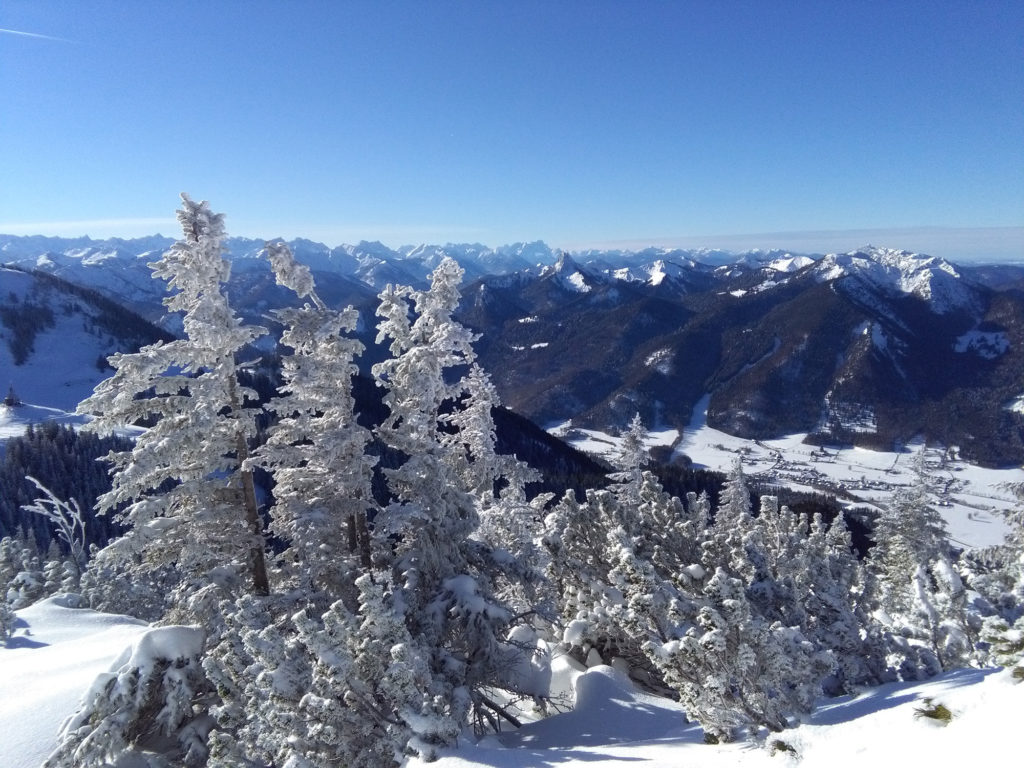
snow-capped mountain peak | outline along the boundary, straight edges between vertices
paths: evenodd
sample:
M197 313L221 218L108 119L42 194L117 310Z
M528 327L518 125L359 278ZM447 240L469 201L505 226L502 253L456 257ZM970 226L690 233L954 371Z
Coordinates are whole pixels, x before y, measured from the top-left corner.
M586 271L566 252L561 251L554 265L543 267L540 272L540 278L552 278L564 289L571 292L586 293L592 289L596 277L593 273Z
M625 282L639 282L654 286L659 286L667 280L675 280L680 278L687 272L693 269L696 265L692 261L687 265L683 265L660 258L642 265L630 267L623 267L606 271L615 279Z
M973 309L975 302L971 284L965 280L954 265L940 258L906 251L869 245L844 254L830 254L821 259L815 268L818 279L823 282L838 281L850 282L875 288L889 294L913 295L927 301L936 314L945 314L962 309Z

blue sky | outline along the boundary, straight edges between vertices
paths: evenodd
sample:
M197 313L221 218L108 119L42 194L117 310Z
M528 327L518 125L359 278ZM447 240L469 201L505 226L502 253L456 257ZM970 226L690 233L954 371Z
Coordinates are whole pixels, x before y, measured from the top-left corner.
M3 0L0 11L0 232L103 236L174 232L173 211L182 190L226 213L230 233L257 237L304 236L331 244L378 239L389 245L448 241L498 244L537 239L569 249L593 245L781 246L809 250L844 250L870 241L952 257L1024 258L1024 2L865 1L645 2L196 2Z

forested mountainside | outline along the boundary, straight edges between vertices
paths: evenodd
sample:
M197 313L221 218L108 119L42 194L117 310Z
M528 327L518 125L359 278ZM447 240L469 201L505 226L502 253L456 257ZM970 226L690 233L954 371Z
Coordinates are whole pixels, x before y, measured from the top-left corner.
M814 440L888 448L919 438L959 447L965 457L991 465L1017 464L1023 456L1020 371L1024 363L1024 295L1014 290L997 291L970 279L948 262L904 252L870 249L850 254L825 257L789 272L748 266L659 268L645 277L594 271L567 258L539 273L486 278L467 288L460 318L483 335L478 348L507 403L543 424L572 417L574 424L599 429L623 425L638 411L648 424L686 428L698 400L709 394L708 423L729 433L755 439L808 432Z

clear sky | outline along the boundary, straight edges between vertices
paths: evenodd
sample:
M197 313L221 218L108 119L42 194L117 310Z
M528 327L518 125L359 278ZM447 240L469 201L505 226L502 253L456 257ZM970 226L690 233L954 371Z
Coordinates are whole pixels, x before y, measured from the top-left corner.
M4 0L0 5L0 233L109 236L176 232L172 216L181 190L225 212L232 235L306 237L332 244L378 239L389 245L478 241L492 246L537 238L567 249L599 244L771 247L842 250L870 242L954 257L1024 257L1024 1L786 0L654 2L454 2L156 1Z

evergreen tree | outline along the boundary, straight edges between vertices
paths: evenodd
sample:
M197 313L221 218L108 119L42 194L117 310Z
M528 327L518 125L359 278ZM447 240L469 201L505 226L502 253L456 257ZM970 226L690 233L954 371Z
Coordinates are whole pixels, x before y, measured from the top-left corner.
M473 498L479 515L479 524L473 536L484 544L479 553L492 561L490 568L496 594L519 613L532 611L538 607L540 584L543 578L543 555L535 539L535 522L544 516L544 506L551 498L551 494L540 494L532 499L528 498L527 485L541 480L541 474L513 455L498 453L494 410L500 403L497 391L485 371L474 362L463 381L465 395L456 408L441 418L445 427L441 437L447 446L446 458Z
M850 535L842 515L837 516L831 525L827 525L819 513L812 521L803 554L793 572L794 583L806 615L803 631L817 647L831 650L836 662L836 668L827 686L827 693L851 692L864 685L876 685L886 680L884 637L871 614L872 605L868 602L864 568L853 553Z
M644 443L647 433L638 412L631 421L623 437L617 453L615 464L619 470L609 476L616 483L612 489L626 505L638 506L640 502L640 489L642 481L642 470L649 457Z
M270 530L289 546L281 557L293 581L325 596L325 606L346 593L354 599L353 582L361 570L370 567L370 544L366 518L375 505L371 489L373 458L365 454L371 433L356 422L351 380L357 369L352 359L363 351L362 343L344 334L354 331L359 315L351 306L341 312L331 311L317 295L308 269L296 263L288 247L280 242L266 246L278 281L311 301L298 309L279 310L275 314L285 327L281 341L293 351L282 358L283 393L269 405L278 417L263 446L255 451L253 462L271 471L275 484Z
M200 662L204 643L204 633L196 627L168 626L150 630L133 645L130 657L114 672L101 675L86 694L78 710L62 727L61 743L44 764L44 768L102 768L114 764L125 764L134 757L142 764L145 752L156 750L167 758L168 763L187 767L203 765L206 757L205 732L208 727L202 708L194 705L208 690Z
M731 740L742 727L754 733L761 725L775 732L787 727L790 716L808 713L821 689L821 681L831 668L832 660L827 652L816 648L795 628L768 622L753 612L741 580L719 568L706 582L692 624L686 614L673 616L676 626L668 640L647 642L646 649L668 685L677 692L688 713L700 722L706 733L716 740Z
M8 603L4 594L0 594L0 643L6 644L7 640L13 635L16 620L16 616Z
M184 598L225 573L225 565L244 574L248 590L265 595L269 588L264 558L264 542L251 473L246 467L249 440L255 431L253 410L243 407L252 394L238 383L238 353L265 330L244 325L233 314L221 287L228 278L231 265L225 259L223 215L212 213L205 202L197 203L182 194L183 208L177 212L184 236L153 265L155 276L165 279L173 293L163 301L170 310L184 312L184 339L146 346L137 353L113 355L109 361L116 372L79 405L79 413L96 416L89 428L105 433L134 423L152 423L129 450L109 454L114 487L97 502L101 512L117 512L131 528L113 547L127 564L140 554L144 567L174 562L181 571Z
M747 557L746 539L754 529L750 494L741 460L736 458L721 491L709 537L704 542L703 563L710 573L719 567L724 567L734 574L741 575L749 582L753 577L754 564Z
M494 706L485 689L499 682L516 649L502 640L512 614L495 600L491 557L474 535L479 525L479 511L473 493L486 485L482 480L467 481L461 460L453 460L453 439L440 429L445 409L458 401L466 386L462 381L474 359L472 334L453 319L463 270L448 257L433 271L429 291L389 287L381 296L378 342L389 338L392 358L374 366L373 373L383 387L389 414L376 433L385 445L402 459L398 467L384 471L392 500L375 520L375 537L383 543L393 536L391 551L380 551L392 571L394 583L393 609L400 612L413 642L403 650L402 663L412 670L428 669L430 677L420 688L430 693L430 703L423 703L418 713L403 709L403 721L413 734L410 744L420 753L429 753L435 744L448 743L463 724Z
M913 484L897 491L879 520L875 533L876 546L872 549L870 563L877 582L877 601L883 613L894 643L890 663L899 670L901 676L912 679L931 675L964 663L973 653L971 635L967 625L965 608L966 594L961 580L954 569L944 519L929 503L928 483L921 457L914 468L917 476Z

